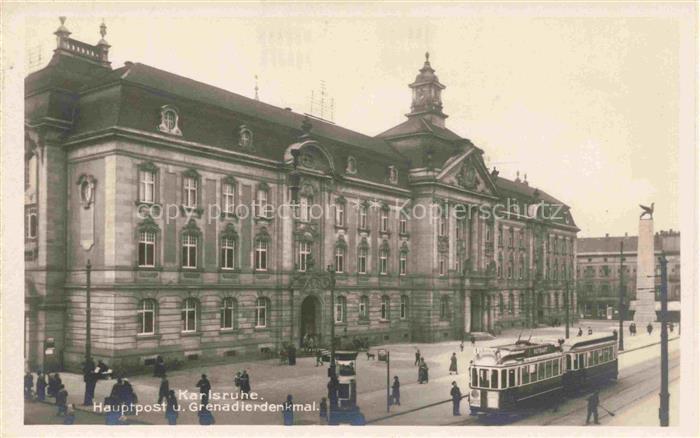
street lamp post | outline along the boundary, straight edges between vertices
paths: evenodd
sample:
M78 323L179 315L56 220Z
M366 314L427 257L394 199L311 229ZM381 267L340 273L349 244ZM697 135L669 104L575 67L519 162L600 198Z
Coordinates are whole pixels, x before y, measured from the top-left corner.
M565 338L569 340L570 332L570 311L569 307L570 307L569 301L570 285L570 281L566 279L565 286L566 284L565 291L565 318L566 322L565 329Z
M90 260L88 258L86 266L86 337L85 356L87 362L91 357L91 270L92 268Z
M335 270L333 266L329 264L327 267L328 279L328 284L330 291L331 318L330 343L330 364L328 372L329 381L328 388L328 398L330 403L329 416L329 423L334 424L333 422L337 408L337 390L338 384L336 372L335 351L335 305L334 292L336 280L335 275Z
M667 303L668 299L667 286L667 259L663 253L659 258L661 273L661 291L660 295L661 303L661 380L660 399L659 418L661 427L669 427L669 403L668 380L668 343L667 320Z
M623 326L624 312L624 286L623 282L624 270L623 260L624 262L623 251L623 242L621 239L620 244L620 256L619 279L619 301L618 306L619 326L619 330L618 337L619 341L618 350L623 352L624 348L624 330Z

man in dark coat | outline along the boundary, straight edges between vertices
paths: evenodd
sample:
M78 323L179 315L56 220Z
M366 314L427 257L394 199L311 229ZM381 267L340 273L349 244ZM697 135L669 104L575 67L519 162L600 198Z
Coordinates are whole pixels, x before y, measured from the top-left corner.
M453 404L453 416L460 416L460 404L462 396L460 389L457 385L455 380L452 383L452 388L450 392Z
M646 328L649 335L651 335L652 331L653 331L653 327L651 323L652 322L649 322Z
M287 395L287 399L283 405L283 421L285 426L292 426L294 422L294 417L293 406L292 395Z
M583 335L583 332L581 327L579 327L578 331L577 336L579 336L579 337Z
M122 391L123 383L122 378L118 377L116 382L112 387L110 394L110 398L111 396L117 404L118 404L124 401L119 397L121 397L123 390Z
M199 422L200 425L211 425L215 423L215 420L212 413L205 407L207 406L203 406L198 412Z
M46 388L47 384L45 375L43 373L39 372L37 373L36 390L36 395L38 400L43 401L45 400Z
M450 376L453 372L456 374L458 374L457 365L457 360L456 353L453 352L453 354L450 359L450 363L449 372Z
M245 394L248 396L251 390L250 379L250 377L247 371L245 369L241 375L241 392Z
M24 377L24 389L25 399L31 400L32 396L32 389L34 385L34 378L31 372L27 371L27 372Z
M61 384L57 393L56 398L56 403L58 410L56 415L61 416L65 415L67 406L68 393L63 385Z
M48 393L49 395L50 396L55 398L57 393L59 390L60 386L62 383L61 379L58 373L53 374L55 375L49 377Z
M594 424L600 424L598 420L598 413L597 409L599 402L599 394L596 390L592 395L587 398L587 412L586 425L589 425L591 414L594 419Z
M179 405L174 390L169 390L169 391L166 397L166 402L167 402L165 415L169 425L176 425L179 413Z
M153 376L163 378L166 374L166 370L163 358L159 355L158 357L157 355L156 361L154 365Z
M208 404L209 398L209 393L211 389L211 385L206 375L207 374L202 374L200 379L196 385L199 389L201 400L201 404L205 406Z
M94 397L96 384L99 377L99 375L94 372L95 368L93 363L93 366L86 366L84 369L84 377L85 387L84 400L83 405L87 406L92 405Z
M421 357L420 350L416 348L415 357L414 366L416 366L420 364L420 361Z
M108 366L101 360L98 360L97 366L99 375L100 375L100 378L104 379L108 379L109 377L110 370Z
M87 384L87 376L92 373L94 373L96 366L93 359L90 356L84 363L82 370L84 379L83 379Z
M326 397L324 397L321 399L319 411L320 420L320 424L327 424L328 420L328 405Z
M170 393L169 382L166 376L162 376L160 385L159 390L159 396L157 404L161 404L163 400L167 400L169 393Z
M396 405L400 406L400 384L398 376L394 376L392 387L391 400L392 404L396 404Z

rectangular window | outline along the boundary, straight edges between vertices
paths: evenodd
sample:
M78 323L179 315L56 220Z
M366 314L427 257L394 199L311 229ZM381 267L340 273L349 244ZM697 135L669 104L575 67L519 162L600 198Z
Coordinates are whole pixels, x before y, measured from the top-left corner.
M144 300L141 305L141 307L138 312L138 322L139 320L138 333L139 335L143 335L154 334L155 330L154 324L155 318L155 305L153 301L149 300Z
M545 377L545 364L543 363L538 363L537 366L537 379L539 380L543 380Z
M155 172L151 171L141 170L139 173L139 181L140 185L139 194L139 201L143 203L151 203L155 202Z
M389 231L389 217L388 210L384 209L382 209L380 215L380 231L385 233Z
M360 248L358 252L358 268L357 266L358 273L362 274L366 274L367 272L367 264L368 250L365 248Z
M25 214L25 237L28 239L34 239L37 237L38 225L37 214L37 210L36 206L26 207Z
M388 297L382 297L380 313L380 319L386 322L389 318L389 301Z
M267 190L263 189L258 189L256 193L256 202L254 208L256 217L266 217L268 210L268 194Z
M509 369L508 372L508 387L515 387L516 385L516 369Z
M339 247L335 249L335 272L341 274L346 271L345 270L345 249L340 247Z
M197 248L198 240L197 236L187 234L183 236L182 253L182 268L197 268Z
M197 328L196 325L196 313L197 311L196 306L192 301L187 300L181 312L182 332L195 332Z
M382 250L379 257L380 259L379 269L379 273L382 275L386 275L388 272L388 253L386 250Z
M235 210L235 185L230 183L224 183L223 188L223 195L222 193L223 201L223 207L224 213L229 214L234 214Z
M335 322L337 323L341 323L345 321L345 306L343 300L339 300L335 304Z
M558 359L553 362L553 375L556 376L560 374L560 359Z
M359 317L364 320L368 319L368 299L366 296L362 296L360 300L359 307Z
M530 381L530 376L529 371L527 366L521 368L521 380L522 384L528 384Z
M446 275L447 267L447 263L446 256L444 255L440 255L439 258L439 275L442 276Z
M235 243L234 239L230 238L223 238L221 246L221 269L235 269Z
M221 319L220 323L221 329L234 329L234 313L235 309L233 301L231 298L223 300L221 310Z
M479 369L479 387L484 388L488 388L490 387L489 383L488 374L489 369Z
M399 268L399 275L406 275L407 271L407 255L404 251L400 253Z
M529 369L530 373L530 382L533 383L537 381L537 365L535 364L531 364Z
M263 271L267 270L267 260L268 244L266 240L259 239L256 241L255 254L255 271Z
M256 305L256 328L262 328L267 327L267 300L261 298L257 300Z
M308 262L311 254L311 247L309 242L299 242L298 247L298 270L302 272L306 271L308 266Z
M143 231L139 233L139 246L138 263L140 267L155 267L155 239L156 237L154 232Z
M359 210L359 228L365 230L367 229L367 207L365 206L361 206Z
M407 227L408 219L405 213L401 212L399 216L399 233L404 235L407 234Z
M501 381L501 386L499 386L503 389L506 389L507 387L507 370L503 369L501 371L501 378L500 383Z
M405 319L407 318L408 304L408 298L407 296L403 296L401 297L400 310L400 319L404 320Z
M447 226L448 222L446 217L442 216L439 221L439 236L443 237L447 235Z
M345 225L345 204L341 203L337 203L336 206L335 224L339 227L344 227Z
M551 378L552 376L552 372L553 366L552 362L554 361L547 361L545 364L545 378Z
M196 178L192 177L185 177L184 182L184 206L189 208L193 208L197 207L198 203L197 197L198 191L198 182Z
M498 370L494 370L491 370L491 385L490 383L491 388L498 389L499 385L498 384Z
M472 367L471 370L471 378L470 383L472 387L478 387L478 374L477 369L476 367Z

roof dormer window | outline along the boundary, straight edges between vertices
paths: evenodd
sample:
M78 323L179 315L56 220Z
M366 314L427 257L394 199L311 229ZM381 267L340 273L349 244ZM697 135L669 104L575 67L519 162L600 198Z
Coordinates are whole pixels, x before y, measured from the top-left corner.
M179 116L177 110L173 107L169 105L164 105L166 106L161 107L160 113L161 119L160 125L158 126L158 130L165 133L181 136L182 135L181 131L179 127Z
M395 166L389 166L388 171L389 182L393 184L399 183L398 182L398 171Z

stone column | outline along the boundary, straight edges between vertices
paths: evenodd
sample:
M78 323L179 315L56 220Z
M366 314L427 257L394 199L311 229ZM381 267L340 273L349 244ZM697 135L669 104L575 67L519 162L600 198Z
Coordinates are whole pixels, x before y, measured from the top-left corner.
M463 333L471 332L471 302L470 291L467 289L464 293L464 310L463 308L464 316L464 320Z
M634 321L642 331L648 323L656 320L655 305L655 276L654 243L653 221L650 217L639 220L638 248L637 249L637 263L636 300L631 303L631 307L635 310Z

